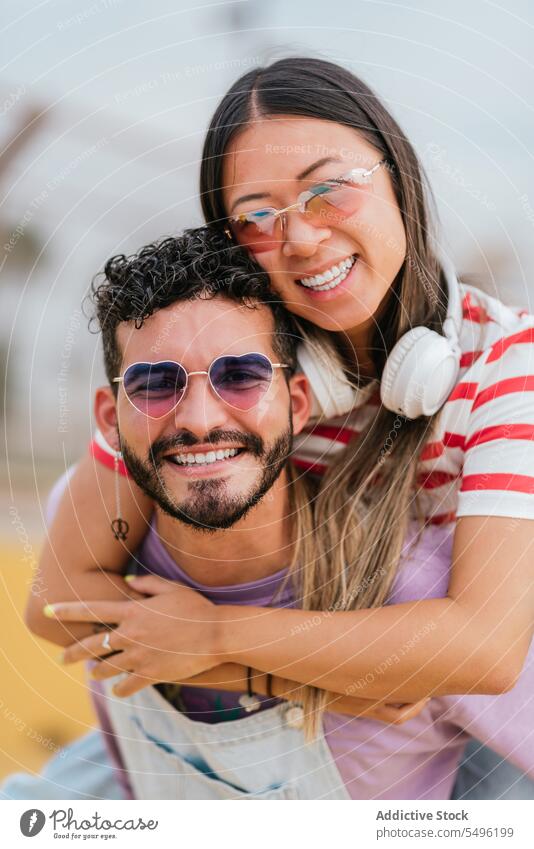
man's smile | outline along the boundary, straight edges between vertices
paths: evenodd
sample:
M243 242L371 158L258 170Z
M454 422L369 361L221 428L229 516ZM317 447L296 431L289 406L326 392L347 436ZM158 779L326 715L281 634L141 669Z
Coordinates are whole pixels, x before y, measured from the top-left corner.
M194 452L183 453L172 455L165 458L179 465L189 466L203 464L209 465L219 461L228 459L237 455L240 449L234 448L227 448L225 449L211 450L207 452L198 451Z
M206 450L188 449L172 454L166 455L164 459L175 471L186 473L189 478L194 477L211 476L228 469L243 455L249 451L243 447L228 447Z

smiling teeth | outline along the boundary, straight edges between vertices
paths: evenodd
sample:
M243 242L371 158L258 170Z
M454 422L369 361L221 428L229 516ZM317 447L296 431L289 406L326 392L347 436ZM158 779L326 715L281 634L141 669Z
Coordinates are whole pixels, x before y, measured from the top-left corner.
M326 291L334 288L340 284L347 276L350 270L356 261L356 257L352 256L333 266L325 272L321 274L299 280L302 285L315 291Z
M179 465L206 465L233 457L238 453L238 449L226 449L222 450L212 451L205 453L199 452L173 456L168 458L173 462Z

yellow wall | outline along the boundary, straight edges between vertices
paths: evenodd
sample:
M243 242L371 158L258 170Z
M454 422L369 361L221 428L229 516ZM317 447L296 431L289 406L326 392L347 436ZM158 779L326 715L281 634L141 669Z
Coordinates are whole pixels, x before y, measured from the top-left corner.
M27 629L23 620L23 612L30 581L30 569L22 560L20 547L0 543L0 778L14 771L38 771L60 746L83 734L96 723L87 692L82 665L63 667L56 661L62 649L33 636Z

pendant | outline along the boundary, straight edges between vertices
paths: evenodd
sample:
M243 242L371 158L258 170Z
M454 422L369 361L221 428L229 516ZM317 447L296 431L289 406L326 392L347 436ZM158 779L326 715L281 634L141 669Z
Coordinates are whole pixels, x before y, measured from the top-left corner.
M127 538L129 530L129 525L127 521L121 518L117 518L111 522L111 528L114 536L116 540L121 541L125 541Z

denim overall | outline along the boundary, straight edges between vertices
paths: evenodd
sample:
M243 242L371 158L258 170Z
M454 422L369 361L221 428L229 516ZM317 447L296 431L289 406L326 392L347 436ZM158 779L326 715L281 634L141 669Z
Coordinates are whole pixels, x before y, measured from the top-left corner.
M176 709L153 687L148 687L129 697L120 699L111 695L112 686L119 680L118 676L104 682L106 705L112 724L119 733L117 740L135 797L140 799L239 800L331 799L346 800L350 798L322 733L313 743L306 743L301 726L301 710L287 702L237 720L213 724L192 720Z

